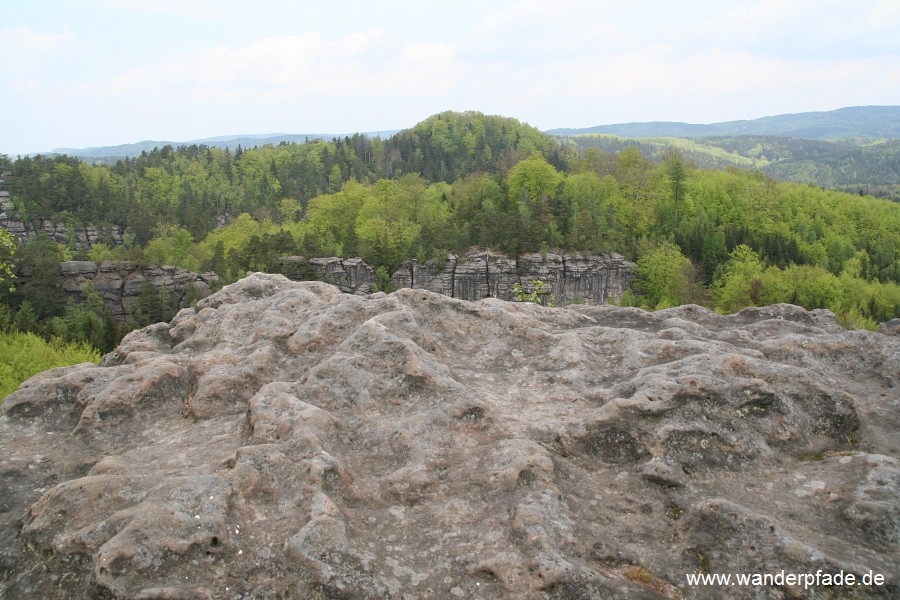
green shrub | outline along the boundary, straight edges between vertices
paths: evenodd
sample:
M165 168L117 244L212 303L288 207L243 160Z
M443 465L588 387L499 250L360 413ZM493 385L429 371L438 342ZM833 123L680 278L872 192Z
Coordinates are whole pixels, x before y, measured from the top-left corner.
M555 307L555 295L550 293L552 288L547 284L540 280L533 280L528 283L527 289L519 283L514 284L514 294L516 301L523 302L529 302L550 307Z
M99 351L84 343L64 343L57 338L47 341L32 333L0 333L0 402L17 389L22 382L39 373L53 368L87 362L99 363L101 357Z

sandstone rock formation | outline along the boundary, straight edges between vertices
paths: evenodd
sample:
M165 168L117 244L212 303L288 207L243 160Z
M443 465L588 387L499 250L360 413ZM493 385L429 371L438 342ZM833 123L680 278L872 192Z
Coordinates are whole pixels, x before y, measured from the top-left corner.
M526 288L533 280L539 280L548 286L558 305L579 302L602 304L621 297L630 287L634 277L633 265L617 254L585 255L575 253L553 254L524 254L515 259L490 250L473 249L459 256L451 254L443 265L433 261L422 263L415 260L406 261L396 268L390 279L396 288L424 289L455 298L473 301L490 297L508 300L514 299L514 285L519 284ZM278 271L294 280L317 280L337 285L342 291L353 294L368 294L374 289L377 280L374 270L359 258L343 259L337 257L306 259L301 256L281 257Z
M526 287L534 280L540 280L547 285L557 304L580 302L602 304L618 298L629 288L633 279L633 266L619 255L539 254L524 254L517 261L488 250L474 250L459 257L451 254L445 266L439 268L434 261L423 263L408 261L400 265L391 279L398 288L423 289L466 300L476 300L488 297L512 300L516 283ZM91 261L67 261L59 264L63 290L76 301L81 301L84 283L91 281L117 320L128 320L140 297L144 283L148 282L174 306L187 306L193 301L207 296L218 277L213 273L198 274L173 266L144 265L128 261L111 261L98 264ZM367 295L375 289L377 280L374 270L360 258L343 259L338 257L312 258L289 256L281 258L277 268L282 274L295 281L312 280L329 283L350 294ZM21 272L20 283L28 281L29 273Z
M613 299L619 299L630 287L634 276L633 266L618 254L598 255L535 253L522 254L516 261L494 251L476 249L459 257L452 255L440 269L433 261L423 264L416 261L406 262L393 273L392 280L398 288L426 289L456 298L473 301L490 297L510 300L514 298L514 285L519 284L526 288L531 281L539 280L549 287L558 305L581 301L602 305Z
M0 226L9 231L19 243L23 243L36 237L41 231L47 234L50 239L57 243L72 247L76 250L88 250L98 243L102 242L112 246L122 246L124 235L124 229L117 226L109 226L104 228L88 225L77 227L69 227L64 223L45 218L39 218L32 220L23 219L13 207L8 190L0 190Z
M85 283L91 282L116 319L122 321L128 319L139 301L145 284L149 282L156 294L163 294L170 306L181 307L188 306L195 300L208 296L211 290L210 286L218 279L214 273L197 274L174 266L145 265L128 261L109 261L98 264L92 261L67 261L59 264L63 291L80 302ZM20 273L20 283L26 282L29 277L27 273Z
M345 259L337 257L313 258L309 259L299 256L285 256L279 258L278 271L294 281L302 281L311 280L324 282L337 286L342 292L359 295L365 295L371 293L375 288L377 279L374 270L360 258Z
M896 598L900 593L900 338L892 334L842 330L829 312L780 305L721 316L694 305L652 313L609 306L554 308L489 299L472 303L418 289L354 297L329 285L255 273L180 312L174 320L131 333L102 363L52 370L28 381L3 403L0 427L0 596L11 598L556 598ZM851 587L688 587L685 573L776 572L882 574L883 585Z

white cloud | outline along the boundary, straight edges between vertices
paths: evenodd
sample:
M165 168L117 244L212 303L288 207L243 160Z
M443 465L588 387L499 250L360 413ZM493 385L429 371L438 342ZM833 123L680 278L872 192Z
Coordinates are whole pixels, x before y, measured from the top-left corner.
M473 63L514 62L535 64L547 61L562 60L634 43L637 37L616 25L613 18L621 12L617 4L604 1L562 0L558 1L526 0L502 10L486 15L464 41L461 51L464 57Z
M10 90L9 102L14 103L20 100L27 104L35 95L47 93L48 89L60 87L59 78L55 76L54 69L68 58L77 53L74 34L69 26L63 26L60 31L39 31L24 25L17 26L0 30L0 46L3 52L3 76L0 80L0 88ZM3 99L0 99L0 113L3 113Z
M6 53L20 51L49 51L57 48L71 38L72 33L70 27L66 26L61 33L38 32L24 25L18 25L16 27L0 30L0 41Z
M224 44L200 50L181 60L154 68L137 68L119 74L103 83L80 85L75 92L79 97L95 97L100 101L107 96L116 96L120 101L149 101L156 98L160 103L205 102L211 109L240 102L285 107L291 102L306 104L349 97L362 98L433 97L448 93L458 84L462 75L462 67L455 55L455 46L438 43L404 42L390 38L379 28L362 33L357 32L331 40L314 31L296 35L263 38L249 44L235 47Z
M896 104L900 93L900 1L891 0L693 0L681 4L662 0L528 0L466 1L466 9L429 6L398 1L378 6L351 0L340 6L260 0L257 5L223 0L83 0L61 4L52 21L32 3L20 3L22 18L10 17L0 36L7 71L0 85L0 128L11 145L15 123L44 123L47 137L78 128L95 146L101 127L113 138L166 137L180 139L235 132L374 129L408 126L442 109L471 109L520 118L540 127L581 126L629 120L684 120L706 122L862 104ZM36 128L24 128L23 139L38 135Z
M869 1L847 2L840 0L763 0L752 4L742 4L730 11L704 19L690 29L689 35L701 43L714 43L746 48L762 53L804 55L861 55L879 49L900 49L900 4L893 0L878 2Z
M889 91L896 88L898 36L884 33L899 30L900 2L847 3L830 0L766 0L746 2L701 1L682 5L647 1L631 3L526 0L484 17L458 54L466 60L466 84L487 98L504 97L506 105L523 111L515 115L525 119L531 113L549 128L580 113L581 125L624 120L674 119L701 122L775 114L781 105L793 110L821 110L860 103L860 97L881 97L880 103L896 102ZM877 31L883 32L870 42L860 43Z
M144 88L157 87L159 81L151 72L145 69L136 69L120 74L106 84L103 88L104 92L112 94L121 94ZM87 90L94 89L88 86L81 89Z
M688 48L662 36L664 41L630 45L614 52L604 49L578 56L546 57L543 61L518 63L506 61L464 65L463 86L472 93L456 96L468 99L468 107L515 116L543 128L565 126L585 126L622 121L679 120L702 123L812 110L826 110L860 104L894 104L900 78L900 64L895 57L879 55L851 57L842 60L752 52L726 45Z
M222 8L220 4L195 0L188 2L181 0L102 0L100 3L89 3L102 11L111 9L150 14L159 14L182 17L188 17L202 19L218 18L228 14L228 9Z
M620 15L627 8L627 4L605 0L526 0L485 16L471 34L475 37L505 35L511 29L519 28L536 29L551 29L564 26L565 30L590 28L595 23L611 22L616 15Z
M38 80L34 78L28 78L30 79L16 80L12 81L11 85L14 90L19 93L26 92L33 90L37 88L39 84Z

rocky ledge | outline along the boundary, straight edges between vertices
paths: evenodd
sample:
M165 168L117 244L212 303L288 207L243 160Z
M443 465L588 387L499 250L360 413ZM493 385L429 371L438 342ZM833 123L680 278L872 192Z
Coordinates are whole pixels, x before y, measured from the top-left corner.
M600 304L619 299L632 285L634 265L617 254L585 255L578 253L525 253L513 259L491 250L473 248L459 256L450 253L445 264L439 265L434 260L423 263L414 260L401 263L392 275L392 282L398 288L425 289L460 299L474 301L489 297L511 300L515 297L515 286L520 285L528 292L532 281L541 281L558 305L582 302Z
M490 298L513 300L516 296L515 289L517 285L530 292L533 281L540 281L546 286L547 294L544 303L563 305L575 303L603 304L620 298L631 286L634 276L634 265L616 253L593 255L574 253L527 253L512 258L491 250L474 247L459 255L450 253L444 261L430 260L424 263L416 260L403 261L392 271L391 282L394 288L425 289L455 298L472 301ZM376 272L360 258L346 259L334 257L308 259L300 256L284 256L279 259L277 271L294 280L317 280L337 285L343 292L361 295L369 294L376 288Z
M14 208L8 191L0 189L0 226L8 231L20 244L36 238L41 231L53 241L78 250L86 250L101 242L114 246L121 246L124 240L125 232L123 228L116 226L98 227L91 225L73 227L63 222L47 218L23 219ZM0 186L4 180L0 178Z
M118 321L129 320L137 308L145 291L144 286L150 284L155 299L165 299L164 303L178 308L187 306L199 299L209 295L212 286L219 278L213 273L197 274L178 267L149 265L126 261L106 261L98 264L92 261L67 261L59 264L63 291L77 301L82 301L85 283L91 282L106 306ZM25 284L31 275L23 272L20 276L20 283Z
M53 370L31 379L3 403L0 426L0 596L11 598L667 598L896 598L900 593L900 394L900 337L883 333L842 330L829 312L780 305L721 316L694 305L652 313L608 306L544 307L489 299L471 303L417 289L355 297L326 284L255 274L181 311L174 320L131 333L103 362ZM883 575L882 586L689 587L685 574L812 572Z

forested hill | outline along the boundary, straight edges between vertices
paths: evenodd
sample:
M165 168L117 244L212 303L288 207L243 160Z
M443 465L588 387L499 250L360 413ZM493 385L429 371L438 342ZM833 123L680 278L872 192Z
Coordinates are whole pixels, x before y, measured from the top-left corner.
M645 138L674 137L687 138L717 136L776 136L824 140L871 138L900 138L900 106L861 106L844 108L831 111L776 115L749 120L732 121L709 124L692 124L680 122L640 122L597 126L577 129L554 129L547 132L552 135L567 136L586 134L607 134L630 138Z
M699 137L772 136L821 140L900 139L900 106L862 106L843 108L831 111L776 115L754 119L706 124L693 124L681 122L640 122L602 125L583 128L559 128L546 131L549 135L566 137L587 134L605 134L625 138L695 138ZM150 152L155 148L199 145L234 150L239 146L246 148L268 144L299 143L310 140L327 140L348 137L348 134L309 133L291 134L268 134L219 136L182 142L149 140L123 145L85 148L57 148L44 154L49 155L64 154L81 158L115 160L121 158L138 156L142 152ZM396 134L398 130L363 132L366 137L388 138Z
M588 148L596 148L607 153L616 153L629 146L638 146L645 157L657 162L669 147L678 147L688 161L702 168L723 169L729 167L758 169L779 180L813 184L832 189L878 196L900 201L900 106L847 107L835 111L780 115L758 119L702 125L656 122L609 125L580 129L557 129L547 132L566 145L573 146L580 152ZM236 150L268 145L299 144L310 141L358 140L360 136L378 139L404 151L406 172L418 172L428 179L450 181L464 171L502 169L504 157L485 155L479 140L488 140L487 147L492 148L509 130L522 137L522 148L545 149L555 146L535 129L518 123L508 127L504 118L479 115L478 119L461 121L451 115L460 113L442 113L408 130L373 132L350 135L316 134L287 134L224 136L186 142L147 141L117 146L82 149L58 148L45 156L64 154L96 163L113 165L123 158L134 158L166 147L193 146ZM433 136L448 143L443 145L423 144ZM460 125L466 130L457 136Z
M615 252L637 263L638 284L626 302L654 309L693 301L730 312L746 306L783 302L833 310L848 325L870 327L900 315L900 204L793 183L780 183L757 170L710 170L698 168L680 148L666 148L652 161L641 147L630 145L611 152L571 145L511 118L446 111L386 139L359 134L336 139L262 146L234 151L202 145L158 148L108 166L91 164L67 156L0 158L9 200L1 212L33 229L41 219L55 221L54 230L71 232L68 243L61 246L39 236L17 249L16 266L33 274L26 285L5 296L0 321L63 337L84 338L91 308L67 306L58 287L57 262L66 259L124 259L218 273L228 283L251 271L274 271L284 255L360 257L376 269L383 290L389 286L391 268L405 259L445 261L448 254L477 246L497 250L511 256L540 251ZM87 248L79 247L74 231L88 224L124 233Z
M813 184L827 188L861 194L870 194L900 202L900 139L879 140L862 143L846 140L814 140L773 136L759 136L751 135L692 138L625 138L604 134L584 134L560 139L582 152L591 147L606 153L615 153L629 147L636 147L650 160L660 160L671 148L678 148L690 162L701 168L720 169L735 167L743 169L757 169L778 180Z

